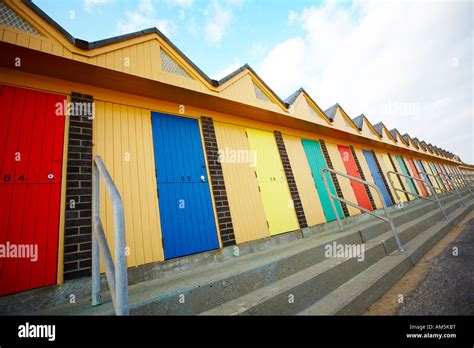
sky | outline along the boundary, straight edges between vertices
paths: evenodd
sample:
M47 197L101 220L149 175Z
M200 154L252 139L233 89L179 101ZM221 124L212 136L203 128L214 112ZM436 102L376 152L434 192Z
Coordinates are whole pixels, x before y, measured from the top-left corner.
M220 79L247 62L283 100L302 86L324 110L338 102L353 119L362 113L374 124L382 121L389 129L393 128L459 155L463 161L474 164L473 80L474 60L473 54L474 38L474 2L469 0L445 1L379 1L273 0L34 0L42 9L75 37L89 41L98 40L156 26L199 67L212 79Z

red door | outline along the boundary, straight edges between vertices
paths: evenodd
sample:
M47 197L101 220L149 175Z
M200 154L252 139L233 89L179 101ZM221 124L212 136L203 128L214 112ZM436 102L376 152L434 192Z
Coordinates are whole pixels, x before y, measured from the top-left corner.
M64 103L64 96L3 85L0 85L0 200L1 204L0 215L0 295L4 295L44 286L55 284L57 267L61 179L65 117L55 115L57 103Z
M417 169L416 168L412 159L411 158L407 158L411 171L412 172L414 177L421 179ZM423 183L419 181L416 181L418 184L422 196L428 196L428 194ZM424 181L427 178L423 178Z
M357 168L355 161L349 148L345 146L337 145L340 153L348 175L350 175L358 178L362 178ZM364 185L360 183L350 179L351 184L357 200L358 204L368 210L373 210L373 209L366 191Z
M444 173L441 168L439 164L435 162L433 162L434 164L435 165L440 177L441 177L447 189L447 190L451 191L452 189L452 188L448 180L444 175Z

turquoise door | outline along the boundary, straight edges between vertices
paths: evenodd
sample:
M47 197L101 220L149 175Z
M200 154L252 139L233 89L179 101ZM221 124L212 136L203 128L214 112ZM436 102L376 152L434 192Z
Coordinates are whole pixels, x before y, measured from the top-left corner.
M302 138L302 142L304 149L310 168L313 178L323 210L325 217L328 222L336 219L336 217L331 206L329 194L328 196L321 174L321 170L327 167L319 142ZM325 172L325 174L331 194L337 195L329 172ZM345 218L341 207L339 201L334 201L339 218Z
M403 174L406 175L411 176L411 175L408 171L406 166L401 156L396 156L396 159L401 169ZM408 178L405 178L407 183L408 183L409 189L413 194L418 194L418 193L413 183L412 179Z

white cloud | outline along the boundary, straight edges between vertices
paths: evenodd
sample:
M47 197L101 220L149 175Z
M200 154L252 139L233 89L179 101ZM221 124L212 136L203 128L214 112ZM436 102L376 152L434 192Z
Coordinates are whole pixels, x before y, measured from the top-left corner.
M218 80L223 78L229 74L233 72L239 68L243 65L240 60L240 59L241 58L235 57L232 64L224 68L213 73L211 77L214 79Z
M149 0L141 0L138 5L136 11L125 11L125 19L122 19L117 22L118 33L125 34L153 27L157 28L169 37L174 35L176 31L176 24L171 20L160 19L156 17L156 11L151 1Z
M115 0L84 0L83 3L84 9L88 12L92 12L92 10L96 9L103 5L113 2Z
M463 160L473 163L473 101L472 42L473 38L472 19L472 2L356 2L350 6L331 1L316 7L307 8L295 17L295 23L301 26L304 34L284 41L272 48L257 67L257 71L270 86L284 98L302 85L324 109L338 101L353 118L363 112L374 124L382 120L387 126L427 141L460 155Z
M142 0L139 2L138 9L139 11L150 15L154 15L156 12L151 0Z
M223 38L233 18L233 8L242 4L242 1L235 1L229 0L222 2L217 0L213 0L204 10L203 12L206 19L204 27L205 40L212 44L219 45Z
M178 6L182 8L187 8L192 6L193 2L193 0L166 0L166 3L171 6Z
M250 47L249 51L249 55L250 59L260 59L268 50L268 46L261 42L254 42Z
M288 22L289 24L293 24L297 18L298 17L298 13L292 10L290 10L288 14Z

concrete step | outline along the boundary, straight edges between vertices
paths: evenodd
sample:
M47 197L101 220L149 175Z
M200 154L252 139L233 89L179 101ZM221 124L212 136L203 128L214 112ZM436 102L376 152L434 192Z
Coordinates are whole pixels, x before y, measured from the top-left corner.
M449 221L442 220L430 227L407 243L407 252L401 255L396 251L379 261L312 305L298 313L300 315L361 315L376 301L384 294L409 270L416 264L425 253L429 250L447 233L453 228L453 224L459 223L469 212L473 210L473 199L468 202L468 207L460 207L451 212Z
M389 253L397 249L392 232L387 232L376 238L365 243L366 259L362 262L358 262L355 258L345 259L327 259L318 264L302 270L297 273L231 301L225 303L201 314L208 315L230 315L241 314L250 315L254 314L263 315L273 315L278 314L283 315L294 314L310 305L323 296L351 278L354 274L358 274L383 258ZM443 219L442 212L438 208L399 227L400 237L404 243L408 242L423 230ZM460 204L455 200L445 206L447 213L456 209Z
M382 243L365 243L365 256L363 262L355 258L328 258L321 262L283 279L214 308L200 314L207 315L235 315L239 314L252 315L287 315L294 314L306 307L308 303L312 303L348 280L355 274L359 273L386 256Z
M358 244L362 242L361 236L370 236L375 237L388 231L388 225L372 217L365 217L362 221L347 227L346 232L324 232L302 239L295 240L260 251L257 244L253 253L214 263L156 279L136 284L130 286L130 309L132 314L194 314L206 311L264 287L269 286L310 267L326 261L324 254L325 245L334 241L340 244ZM113 310L108 292L103 290L102 305L92 307L88 298L78 301L74 304L66 303L35 311L31 314L81 314L102 315L113 314ZM408 209L395 211L393 215L397 221L409 221L414 215L427 213L437 208L435 204L419 200ZM31 311L19 311L12 303L10 307L0 305L3 313L31 313ZM445 204L455 200L452 194L441 197Z

